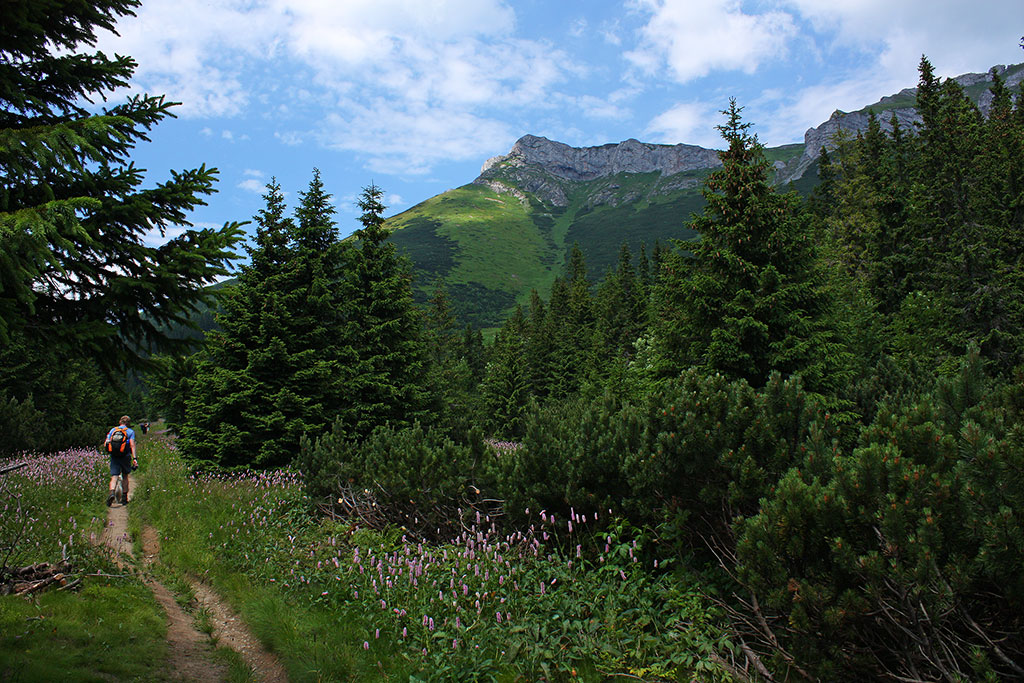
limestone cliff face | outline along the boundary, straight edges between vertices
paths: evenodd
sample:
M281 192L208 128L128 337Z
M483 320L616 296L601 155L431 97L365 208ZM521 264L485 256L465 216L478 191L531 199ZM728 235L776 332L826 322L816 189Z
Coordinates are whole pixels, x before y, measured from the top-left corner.
M483 165L480 176L475 182L492 186L505 180L558 206L567 205L566 183L588 181L621 173L642 173L657 172L667 177L686 171L710 168L721 165L717 151L690 145L663 145L644 143L631 139L620 143L591 147L577 148L542 137L527 135L518 140L508 154L490 159Z
M639 142L633 138L617 144L610 144L594 147L576 148L541 137L526 135L516 142L509 154L486 162L483 170L503 161L519 159L528 164L538 164L555 176L575 181L584 181L619 173L643 173L656 171L666 175L719 165L718 152L691 145L661 145Z

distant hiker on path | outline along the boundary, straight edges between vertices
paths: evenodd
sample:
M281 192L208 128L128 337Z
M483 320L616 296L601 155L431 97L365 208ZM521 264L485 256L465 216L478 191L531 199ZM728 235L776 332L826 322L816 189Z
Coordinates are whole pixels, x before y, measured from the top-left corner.
M114 502L117 479L119 475L123 477L122 492L124 506L128 503L129 475L132 470L138 466L135 433L130 427L130 417L126 415L120 418L119 425L113 428L108 432L104 445L110 456L110 473L109 494L106 501L108 507Z

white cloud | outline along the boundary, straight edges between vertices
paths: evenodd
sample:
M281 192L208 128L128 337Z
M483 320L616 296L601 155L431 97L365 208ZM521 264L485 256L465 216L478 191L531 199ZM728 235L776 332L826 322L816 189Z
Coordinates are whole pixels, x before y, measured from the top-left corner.
M266 183L259 179L255 178L248 178L237 184L237 188L262 195L266 190Z
M876 65L890 73L914 76L921 54L927 55L939 75L954 76L966 72L983 70L1006 59L1013 54L1021 35L1024 10L1019 0L988 0L981 5L960 0L903 0L897 3L886 0L863 0L840 2L833 0L784 0L785 4L797 11L828 38L830 47L852 47L878 56Z
M481 145L475 134L491 139L510 108L546 107L553 87L573 72L570 58L549 43L515 38L516 12L503 0L302 0L146 0L135 17L119 23L120 38L105 38L100 48L133 55L139 63L132 89L163 93L185 103L176 113L184 117L235 117L258 112L284 122L312 112L331 111L333 115L319 122L343 120L351 127L340 136L334 125L323 125L319 131L275 133L281 143L295 146L311 136L345 149L364 147L348 139L384 140L380 121L364 113L378 108L378 97L391 100L390 113L405 111L406 115L384 119L434 133L441 142L441 149L463 154ZM414 138L403 130L389 130L386 153L370 155L378 163L386 157L390 168L405 159L414 170L426 170L439 156L420 150L428 141Z
M294 53L316 55L318 60L328 59L334 63L361 66L387 61L400 54L413 55L426 48L420 55L429 54L431 44L442 44L477 36L494 37L511 34L515 20L514 11L498 0L433 0L412 2L408 0L306 0L298 4L292 0L273 0L270 4L276 14L288 17L288 39Z
M287 131L285 132L275 132L274 135L275 139L288 146L293 146L302 145L305 135L296 131Z
M591 118L602 119L622 120L628 117L631 113L629 109L619 105L617 98L600 98L587 95L578 98L577 105L580 111L585 115Z
M1024 17L1019 0L992 0L982 9L969 7L961 0L909 0L897 3L880 0L862 0L843 2L832 0L785 0L784 5L795 12L815 30L803 36L827 63L833 59L837 64L825 81L794 87L786 91L765 91L759 100L751 103L757 121L764 123L761 140L770 145L801 140L804 131L825 121L834 110L855 110L918 83L917 68L922 55L926 55L939 75L948 77L970 72L983 72L994 64L1019 61L1020 53L1015 49L1021 33L1020 21L993 21L993 17Z
M616 22L607 22L601 26L600 34L606 44L618 47L622 44L622 39L620 35L621 29L619 22L615 21Z
M648 125L645 132L653 137L651 141L667 144L676 144L681 143L698 145L712 149L722 148L722 139L715 126L721 123L721 117L716 107L700 102L692 102L679 104L655 117Z
M718 70L737 70L752 74L765 61L775 60L785 54L788 40L796 34L796 27L791 16L784 12L770 11L759 14L745 13L739 0L635 0L633 6L651 16L643 28L641 46L625 56L645 72L652 73L666 65L678 82L686 83Z
M922 53L926 54L942 73L951 76L997 63L1015 48L1020 38L1024 10L1019 0L987 0L984 4L969 3L962 0L905 0L898 2L883 0L860 0L856 2L836 2L832 0L784 0L820 28L833 32L837 43L845 45L874 46L882 44L884 49L879 62L900 68L908 55L915 66Z
M98 46L102 50L132 55L138 63L133 83L133 90L167 94L170 99L183 102L177 113L183 116L221 116L239 114L248 103L249 94L239 75L246 60L256 57L265 57L274 44L275 18L264 10L244 0L149 0L136 9L136 16L126 18L117 24L120 38L109 34L102 37Z
M246 169L243 171L243 175L253 178L261 179L265 177L265 173L263 171L256 169Z
M877 101L883 96L893 94L906 87L914 85L915 81L878 71L869 71L830 83L817 84L794 90L780 98L778 93L769 91L766 96L750 104L754 120L760 124L757 131L760 141L769 146L802 141L804 132L826 121L836 109L847 111L855 110Z
M367 168L376 172L400 175L425 175L439 162L482 159L508 149L514 138L508 126L498 121L456 109L445 109L425 107L402 107L391 101L381 99L364 106L353 105L348 107L351 117L346 119L339 114L329 116L326 122L323 143L325 147L356 153L367 160Z

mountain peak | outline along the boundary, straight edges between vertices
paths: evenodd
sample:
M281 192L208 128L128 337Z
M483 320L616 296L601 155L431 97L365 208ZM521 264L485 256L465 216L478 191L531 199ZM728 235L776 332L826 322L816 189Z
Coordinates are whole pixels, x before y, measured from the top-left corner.
M574 147L542 137L526 134L516 142L508 154L488 159L481 169L481 178L494 169L503 165L539 167L553 176L571 181L585 181L620 173L638 173L659 172L664 175L672 175L680 172L721 165L717 151L686 144L669 145L644 143L632 138L621 142L589 147Z

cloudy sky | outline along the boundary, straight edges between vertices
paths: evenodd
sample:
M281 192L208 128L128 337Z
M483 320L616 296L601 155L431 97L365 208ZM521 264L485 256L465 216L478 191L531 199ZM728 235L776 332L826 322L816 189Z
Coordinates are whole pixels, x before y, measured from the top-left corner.
M133 89L180 101L176 119L161 123L134 157L156 183L172 169L194 168L203 162L220 170L219 194L191 217L199 226L248 219L261 207L265 184L276 175L292 205L317 166L338 208L338 224L344 234L356 229L354 200L371 181L385 190L390 215L475 178L484 160L505 152L527 132L581 147L625 140L718 147L716 126L730 97L735 97L763 143L770 146L802 141L805 130L826 120L834 109L853 110L916 83L918 61L925 53L942 77L987 70L991 65L1023 62L1024 2L1017 0L761 0L144 0L136 16L121 20L118 36L104 35L98 48L132 56L139 62Z

